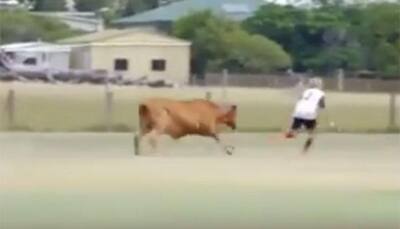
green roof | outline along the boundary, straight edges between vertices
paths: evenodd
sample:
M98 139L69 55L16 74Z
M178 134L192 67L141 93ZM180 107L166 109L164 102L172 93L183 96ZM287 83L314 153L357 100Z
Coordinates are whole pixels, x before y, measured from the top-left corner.
M239 0L184 0L176 2L154 9L113 21L115 25L124 25L159 22L172 22L194 11L206 10L208 9L219 15L223 15L234 20L241 21L252 15L260 6L267 2L264 0L245 0L247 1Z

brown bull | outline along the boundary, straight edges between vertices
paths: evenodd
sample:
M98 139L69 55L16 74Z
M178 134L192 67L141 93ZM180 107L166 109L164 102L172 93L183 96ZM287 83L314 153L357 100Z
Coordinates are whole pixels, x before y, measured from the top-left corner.
M197 135L214 138L218 144L223 147L227 154L232 154L233 148L232 146L223 146L218 135L218 127L221 125L226 125L232 129L236 129L236 105L222 105L211 102L207 100L199 99L184 101L179 101L170 99L157 98L144 101L139 105L140 137L149 136L151 146L155 149L157 145L157 137L163 134L168 135L174 139L178 139L188 135Z

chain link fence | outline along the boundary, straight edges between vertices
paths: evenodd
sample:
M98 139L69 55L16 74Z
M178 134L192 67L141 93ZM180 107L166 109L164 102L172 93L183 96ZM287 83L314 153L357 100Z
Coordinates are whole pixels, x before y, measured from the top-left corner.
M206 80L208 86L184 86L177 88L154 88L130 86L128 87L81 84L83 85L30 83L0 83L0 131L51 131L55 132L86 131L114 131L125 132L137 129L138 123L138 116L137 107L141 100L150 97L166 97L180 99L204 98L216 101L225 101L237 104L239 109L238 120L238 131L279 131L286 128L294 105L301 87L295 87L300 83L299 78L278 76L272 77L266 77L262 75L237 75L225 73L226 74L214 75L209 74ZM327 111L321 113L320 127L329 131L383 132L388 131L399 132L400 122L400 98L398 81L380 81L376 79L363 80L359 79L325 79L328 107Z
M224 79L224 73L208 73L203 80L192 80L192 85L211 86L220 86L222 85L230 87L257 87L280 88L288 88L293 87L301 81L305 81L311 76L304 74L284 74L280 75L250 74L228 74L227 79ZM325 90L349 92L389 92L400 93L400 78L382 78L368 79L352 77L344 77L344 75L338 74L331 77L321 77L324 82L324 86Z

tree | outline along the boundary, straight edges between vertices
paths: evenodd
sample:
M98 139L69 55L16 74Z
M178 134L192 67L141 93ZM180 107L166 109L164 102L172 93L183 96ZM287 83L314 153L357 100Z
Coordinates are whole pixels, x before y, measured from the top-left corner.
M71 30L68 26L53 18L51 19L44 17L36 16L32 15L27 12L20 11L16 11L10 12L5 11L0 14L0 43L10 43L15 42L34 41L40 39L46 41L53 41L71 36L79 34L78 32Z
M267 72L279 68L289 67L290 63L290 58L278 44L266 38L257 35L253 36L243 30L240 25L226 19L215 16L209 11L203 11L191 14L180 19L174 24L173 31L174 35L192 41L193 65L193 71L201 77L211 64L215 70L223 68L227 68L232 71L236 71Z
M291 54L294 60L294 70L303 71L310 69L322 72L328 72L340 67L350 70L365 69L396 75L400 75L399 65L400 45L400 3L382 3L351 5L344 5L342 1L330 0L316 0L321 7L310 9L304 9L270 4L260 8L255 14L243 23L244 27L247 31L267 37L279 43L285 50Z
M219 60L221 68L226 68L233 72L250 72L255 73L270 72L274 70L286 68L291 65L291 59L278 44L260 35L251 35L241 29L240 29L225 33L224 36L224 40L227 44L227 52L223 59Z
M354 28L357 32L361 44L364 52L366 55L366 61L368 69L378 71L392 75L400 75L400 13L400 4L390 3L369 4L362 12L362 19L358 28Z
M37 11L64 11L66 7L66 1L64 0L35 0L34 3L34 10Z
M324 72L333 70L339 67L354 67L359 65L360 54L357 50L352 34L348 32L349 24L340 6L331 5L309 10L287 6L283 6L272 4L268 4L257 11L254 16L244 22L244 27L250 32L262 35L271 39L282 45L286 51L290 53L294 59L294 69L300 71L305 71L311 69Z
M215 59L219 56L222 56L223 48L224 45L222 41L221 34L222 29L220 30L218 24L223 24L226 28L229 23L220 23L221 21L216 20L210 11L202 11L183 17L174 23L173 30L173 34L178 37L192 41L192 61L191 59L193 73L195 73L201 78L203 77L207 68L210 59Z

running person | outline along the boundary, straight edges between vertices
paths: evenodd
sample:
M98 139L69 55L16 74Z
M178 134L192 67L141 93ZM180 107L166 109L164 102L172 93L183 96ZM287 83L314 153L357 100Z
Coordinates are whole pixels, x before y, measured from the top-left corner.
M307 141L305 143L303 149L303 153L306 153L312 144L313 140L314 131L317 125L317 120L319 108L325 108L325 94L322 90L322 80L318 78L311 78L309 81L309 89L305 90L300 98L297 102L293 113L293 117L292 124L290 130L286 134L286 138L294 138L303 126L306 128L308 135Z

